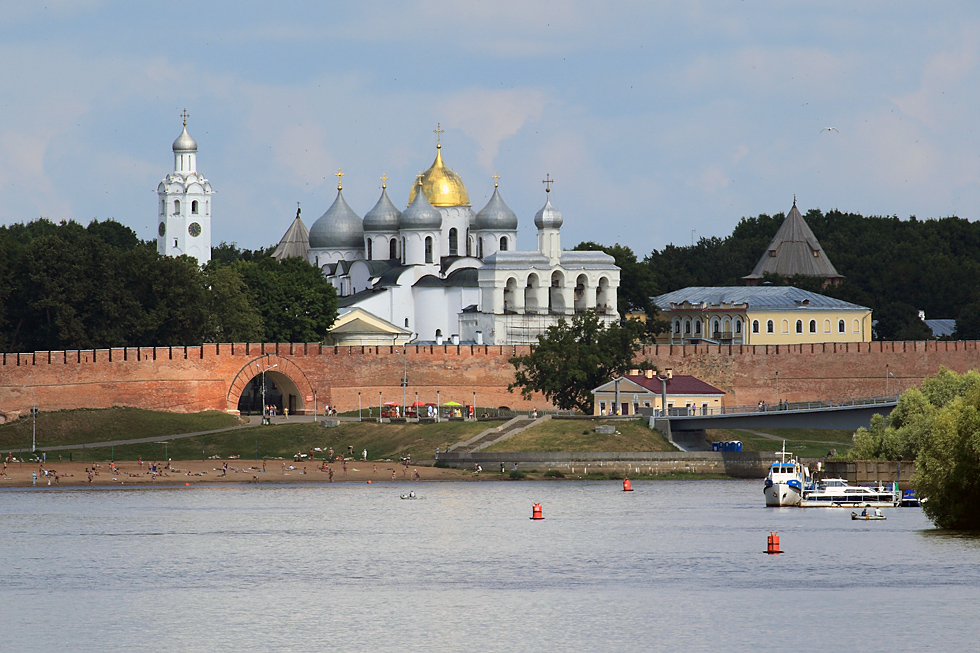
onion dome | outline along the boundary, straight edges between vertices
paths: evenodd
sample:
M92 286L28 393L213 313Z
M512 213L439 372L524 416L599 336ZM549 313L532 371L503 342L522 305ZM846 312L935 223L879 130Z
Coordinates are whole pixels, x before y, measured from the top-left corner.
M486 206L477 214L474 223L474 229L493 231L512 231L518 229L518 219L516 215L506 204L500 196L498 187L495 182L493 194Z
M414 199L409 207L401 213L398 223L399 229L428 229L437 230L442 228L442 214L428 202L425 192L415 194Z
M337 198L324 214L314 222L309 233L310 248L359 249L364 247L362 220L348 205L342 195L342 188L338 187Z
M437 207L466 206L470 204L467 191L459 175L445 166L441 157L441 143L437 148L436 158L432 166L422 174L422 188L430 204ZM410 191L409 204L413 203L419 184L415 184Z
M399 226L399 220L401 213L393 204L388 197L386 191L386 186L383 184L381 196L376 204L370 211L365 214L363 222L363 230L366 232L383 232L387 233L397 231Z
M534 221L535 226L539 229L559 229L563 223L563 217L559 210L554 207L550 202L550 196L546 202L545 206L543 207L535 214Z
M188 134L185 121L182 132L173 143L172 147L173 153L186 153L197 152L198 148L196 141Z

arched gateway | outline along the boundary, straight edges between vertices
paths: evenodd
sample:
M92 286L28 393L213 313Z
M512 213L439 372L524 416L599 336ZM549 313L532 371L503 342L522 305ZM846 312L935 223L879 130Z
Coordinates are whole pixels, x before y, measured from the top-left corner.
M315 392L312 385L303 370L289 359L273 353L269 353L252 359L239 370L232 382L227 394L227 412L238 413L243 401L251 408L253 403L260 412L262 404L260 396L263 376L265 381L266 395L266 405L274 404L281 410L287 407L292 414L305 414L314 412Z

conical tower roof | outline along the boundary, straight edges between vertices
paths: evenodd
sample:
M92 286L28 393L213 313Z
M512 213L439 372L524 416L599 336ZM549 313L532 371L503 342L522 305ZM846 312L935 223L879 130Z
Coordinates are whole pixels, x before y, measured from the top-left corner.
M411 205L402 212L399 218L399 229L441 229L442 225L442 216L440 212L431 205L424 192L420 193L416 193Z
M277 260L292 257L301 258L305 260L308 258L309 244L309 232L302 220L301 220L299 207L296 216L279 243L272 256Z
M749 284L754 284L767 273L788 277L799 275L825 278L836 284L842 278L827 257L815 236L798 209L794 198L793 206L751 274L742 278Z

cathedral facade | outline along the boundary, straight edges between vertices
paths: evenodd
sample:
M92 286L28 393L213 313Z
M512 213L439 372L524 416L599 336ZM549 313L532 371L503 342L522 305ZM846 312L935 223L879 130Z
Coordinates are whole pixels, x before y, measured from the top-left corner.
M440 142L433 164L411 185L406 209L398 210L387 194L387 177L382 177L382 192L375 206L361 218L345 201L341 182L334 202L307 230L298 213L273 256L304 256L323 271L340 295L340 312L330 338L337 345L367 345L416 343L531 344L554 323L595 308L606 323L618 322L617 293L620 277L612 257L602 252L562 251L560 237L563 216L548 200L533 218L538 231L536 250L520 251L517 247L518 216L503 201L496 180L490 201L478 212L473 212L463 180L443 162Z

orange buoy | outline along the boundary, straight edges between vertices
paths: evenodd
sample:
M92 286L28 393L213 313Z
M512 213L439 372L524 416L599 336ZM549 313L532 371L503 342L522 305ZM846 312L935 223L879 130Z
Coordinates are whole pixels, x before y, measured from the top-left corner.
M368 484L372 484L372 480L368 480L367 483Z
M630 492L632 491L631 484L630 480L626 477L623 482L623 491L626 492Z
M778 532L770 532L767 541L767 554L779 554L783 552L779 548L779 539Z
M532 515L530 519L535 520L542 520L544 519L542 511L542 507L540 503L534 503L532 509Z

